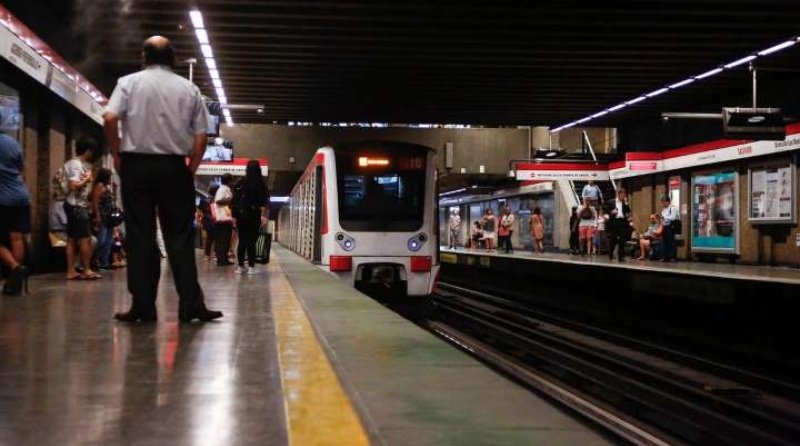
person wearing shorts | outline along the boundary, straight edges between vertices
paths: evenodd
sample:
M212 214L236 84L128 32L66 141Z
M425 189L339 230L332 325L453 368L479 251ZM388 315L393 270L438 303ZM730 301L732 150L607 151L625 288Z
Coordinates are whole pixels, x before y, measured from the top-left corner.
M23 160L21 147L15 139L4 133L0 133L0 262L11 271L8 280L4 283L2 291L4 295L20 295L27 282L28 270L24 264L25 256L24 234L30 233L31 224L30 215L30 196L22 177L23 167Z
M579 232L579 243L581 255L594 254L594 247L592 241L594 237L594 233L597 226L597 212L594 206L592 206L588 198L584 198L584 204L578 208L577 213L579 220L578 228Z
M101 275L91 270L90 263L92 253L91 232L91 220L89 204L89 194L93 180L92 173L92 162L95 154L99 149L97 142L91 138L85 137L79 139L76 143L76 156L65 163L64 168L68 191L64 204L64 210L67 217L67 226L66 230L68 239L66 249L67 271L66 276L67 280L88 280L99 279ZM79 252L80 265L84 268L80 274L71 267L75 264L74 259L76 248Z

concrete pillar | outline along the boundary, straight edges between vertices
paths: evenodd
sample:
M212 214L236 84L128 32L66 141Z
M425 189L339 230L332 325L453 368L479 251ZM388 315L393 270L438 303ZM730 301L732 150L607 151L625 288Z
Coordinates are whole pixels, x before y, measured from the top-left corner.
M550 128L545 126L536 126L531 128L531 145L534 150L541 148L547 149L550 145ZM553 147L557 147L556 141L554 141ZM557 133L552 136L557 139Z

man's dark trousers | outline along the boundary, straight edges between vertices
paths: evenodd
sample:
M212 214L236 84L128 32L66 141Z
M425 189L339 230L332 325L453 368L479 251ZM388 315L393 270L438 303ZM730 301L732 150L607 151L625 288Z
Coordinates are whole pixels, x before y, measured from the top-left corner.
M146 315L155 315L155 305L160 275L160 257L156 243L156 218L159 218L170 265L180 299L180 311L195 311L202 303L202 291L198 283L194 247L194 230L193 225L195 202L194 181L183 156L129 154L122 155L121 174L121 189L124 208L128 265L127 270L129 291L133 299L133 311Z

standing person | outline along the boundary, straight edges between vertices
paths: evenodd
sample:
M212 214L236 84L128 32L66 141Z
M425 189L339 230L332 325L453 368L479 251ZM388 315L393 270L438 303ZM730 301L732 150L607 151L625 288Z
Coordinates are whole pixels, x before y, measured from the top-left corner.
M597 230L594 241L595 245L595 252L604 252L606 245L606 224L609 218L607 213L602 208L598 209L597 226Z
M663 226L663 231L661 244L662 252L662 261L668 262L676 259L677 255L677 248L675 239L677 226L680 225L680 217L678 209L672 205L669 195L664 195L662 199L662 204L661 219Z
M233 211L237 224L239 239L237 250L238 267L236 271L238 274L255 273L255 258L256 244L259 234L259 229L267 224L267 207L268 197L261 170L258 160L253 159L247 162L245 177L237 186L233 199ZM245 266L245 255L246 255L249 268Z
M67 194L64 204L64 208L67 218L67 234L68 238L66 250L67 280L93 280L101 278L99 274L91 270L90 263L92 252L92 245L91 238L92 234L89 197L93 180L92 175L92 162L99 149L97 142L93 138L84 137L76 141L76 156L65 163L64 168L64 175L67 188ZM82 269L79 274L73 268L75 261L74 257L76 248L79 252L79 261Z
M491 251L494 250L494 241L496 237L495 230L495 225L496 221L491 208L487 208L484 212L484 216L481 220L481 224L483 231L483 239L485 243L487 251Z
M216 235L212 209L212 206L216 206L213 202L214 197L218 189L217 185L209 187L209 198L205 197L201 198L200 206L203 214L202 221L202 226L205 233L204 244L203 249L205 261L210 261L211 259L213 245Z
M112 173L109 169L101 168L97 174L90 194L90 198L92 213L92 228L97 238L97 244L95 248L95 256L98 269L107 270L111 269L111 250L113 245L112 226L110 223L111 213L113 212L114 204L110 186Z
M573 206L571 209L571 213L569 221L570 236L569 240L570 250L570 254L578 254L579 250L579 224L580 220L577 213L578 206Z
M624 188L620 188L617 193L617 197L614 204L611 208L609 219L607 223L608 239L608 252L609 260L613 260L614 248L618 248L618 260L622 263L625 259L625 248L631 234L631 212L630 207L627 202L627 192Z
M509 206L504 206L501 217L499 222L498 235L502 237L500 244L500 248L504 248L504 252L507 254L514 251L513 250L511 239L513 232L513 225L515 221L515 217L511 211Z
M534 243L534 252L539 253L544 253L543 245L544 233L544 220L541 214L541 210L538 206L534 208L533 213L531 219L531 224L532 236Z
M234 222L231 211L230 205L233 198L233 194L230 185L232 178L231 174L226 174L221 178L221 183L214 197L215 215L215 231L216 237L214 244L217 261L217 266L228 266L233 264L229 259L229 252L231 248Z
M18 142L10 136L4 133L0 133L0 262L10 270L10 276L4 284L2 291L3 295L20 295L23 290L27 291L27 278L29 273L27 268L24 264L25 256L25 246L24 235L30 232L30 195L23 179L24 168L22 150Z
M171 43L165 37L155 36L147 39L143 46L143 70L119 79L104 114L104 129L117 169L121 174L122 196L125 212L126 243L128 258L128 288L132 296L130 311L114 315L120 321L153 321L157 320L156 302L161 263L156 245L156 209L163 230L170 264L179 296L179 320L184 322L196 319L208 321L222 317L222 312L206 309L204 295L198 281L193 242L192 219L194 208L194 175L199 165L206 145L207 113L201 94L195 85L171 71L175 58ZM121 141L119 137L120 121L123 129ZM187 167L186 157L191 157Z
M457 248L459 243L460 233L461 219L459 215L458 210L453 210L450 215L448 224L449 226L449 248L453 249Z
M582 256L594 254L594 248L593 243L594 233L597 223L597 211L588 198L585 198L582 206L578 208L577 212L580 220L578 224L579 234L579 240L580 252Z
M603 199L602 192L599 187L595 184L594 180L589 180L587 184L583 187L581 195L582 200L589 200L591 205L596 208L603 205Z

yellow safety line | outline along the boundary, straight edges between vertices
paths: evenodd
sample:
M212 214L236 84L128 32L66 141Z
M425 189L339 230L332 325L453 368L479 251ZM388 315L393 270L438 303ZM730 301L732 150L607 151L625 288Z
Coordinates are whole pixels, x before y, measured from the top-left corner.
M303 308L278 263L274 254L268 268L269 288L276 331L278 355L284 403L286 413L288 442L290 446L343 445L353 446L368 445L369 441L362 424L321 346Z

